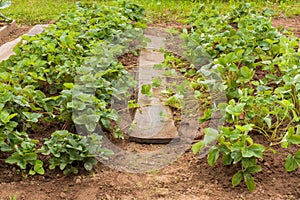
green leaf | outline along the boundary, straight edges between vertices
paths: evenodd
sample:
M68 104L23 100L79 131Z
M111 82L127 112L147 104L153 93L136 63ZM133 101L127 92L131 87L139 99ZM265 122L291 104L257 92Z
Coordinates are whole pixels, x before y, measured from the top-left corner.
M128 108L130 109L139 108L140 107L139 104L137 104L135 100L129 100L128 103Z
M262 158L264 150L265 150L264 146L259 144L253 144L249 146L242 149L242 156L248 158L253 157Z
M15 152L15 153L11 155L11 156L7 158L5 162L9 164L15 164L20 161L21 157Z
M64 83L63 85L68 89L73 89L74 88L74 84L72 83Z
M298 166L296 161L292 155L290 154L289 154L286 159L285 168L287 172L290 172L296 170Z
M204 144L204 142L202 141L200 141L196 143L192 146L192 150L194 154L196 154L203 148Z
M219 157L219 152L218 148L214 147L213 147L209 150L207 158L208 162L209 165L212 166L215 164Z
M37 113L22 112L23 116L24 114L26 118L26 121L30 122L34 122L35 123L39 121L37 120L43 116L43 114Z
M11 156L7 158L5 162L9 164L16 164L22 169L26 169L26 163L22 158L16 151L15 153L11 155Z
M25 98L25 96L15 96L14 101L16 103L20 105L21 106L26 107L24 106L29 107L30 107L28 100L28 99Z
M297 144L296 145L300 144L300 135L293 135L287 139L287 141L293 144Z
M5 143L2 143L1 146L1 151L6 152L12 151L14 149Z
M71 101L73 102L68 102L67 104L67 108L72 108L76 110L80 110L78 111L83 110L86 108L86 104L83 102L75 100Z
M24 153L23 159L27 161L33 161L37 159L37 154L35 153Z
M40 160L36 160L34 167L34 171L38 173L39 174L43 175L44 173L43 162Z
M299 167L300 165L300 150L299 150L295 153L294 158L297 163Z
M269 130L271 128L272 124L272 119L270 117L266 117L262 119L265 119L263 120L267 123Z
M254 125L255 124L249 124L241 126L239 125L235 125L236 128L241 132L247 132L251 131Z
M59 166L60 170L64 170L68 164L69 163L64 162L62 163L60 163ZM62 159L62 161L63 161L63 160Z
M243 178L243 173L240 169L238 172L233 175L232 180L232 186L234 187L238 185L239 185Z
M299 83L300 83L300 74L297 74L294 78L294 84Z
M165 103L167 105L174 108L181 109L182 105L182 103L181 103L184 96L179 94L174 94L176 95L171 95L173 96L169 97Z
M151 84L144 84L146 85L142 85L141 93L146 95L150 97L152 97L153 96L151 92Z
M94 131L97 125L100 118L100 116L98 115L93 114L89 115L84 114L80 116L78 116L78 117L74 119L74 123L77 124L81 125L85 125L85 126L88 130L89 131Z
M102 125L106 128L111 128L111 121L107 118L101 118L101 120L100 120Z
M155 87L160 87L161 83L162 83L162 79L158 78L153 78L152 81L152 86Z
M64 170L63 173L65 175L67 175L71 173L76 174L78 173L78 169L74 167L69 166L69 167Z
M252 177L250 173L245 173L243 174L245 182L249 191L253 192L255 190L256 186L255 181L254 183L254 178Z
M10 120L16 116L17 116L17 113L11 114L9 114L6 110L2 110L0 114L1 121L5 124L7 124Z
M225 154L224 156L223 154L222 161L224 165L231 165L233 160L231 156L231 154Z
M202 123L209 120L211 118L212 114L212 109L206 109L204 113L203 117L201 117L199 118L199 122Z
M242 76L243 76L247 79L251 79L253 77L254 73L254 71L253 70L248 68L249 67L244 66L242 67L241 67L240 71Z
M85 161L84 166L84 167L87 171L91 171L94 165L97 163L96 159L93 158L89 158L89 159Z
M291 143L289 142L289 138L294 135L295 132L294 127L290 127L284 136L281 141L281 144L282 148L286 148L290 146ZM293 138L296 139L298 138Z
M232 152L231 156L234 162L232 163L234 164L239 163L237 162L241 161L242 157L242 153L238 151L233 151L235 152Z
M247 168L251 166L255 166L256 164L256 158L254 157L250 157L252 158L242 158L242 164L244 168Z
M258 165L254 165L256 166L251 166L246 169L245 172L248 173L253 173L251 174L257 173L262 171L262 167Z
M218 131L215 129L211 128L208 128L204 129L204 134L205 132L204 139L203 141L205 146L217 140L217 139L219 135Z
M225 109L225 111L231 115L238 116L240 116L243 112L244 110L243 109L245 105L245 103L239 103L235 105L228 105Z

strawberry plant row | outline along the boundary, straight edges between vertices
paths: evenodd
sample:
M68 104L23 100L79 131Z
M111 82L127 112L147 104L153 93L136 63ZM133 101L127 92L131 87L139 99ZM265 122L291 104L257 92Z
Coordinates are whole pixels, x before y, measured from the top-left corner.
M224 124L216 128L206 128L204 139L193 146L194 153L198 153L203 147L209 147L207 158L209 164L213 166L220 156L224 165L237 165L241 167L232 178L232 185L237 187L243 179L250 191L255 190L255 184L253 174L260 172L262 168L258 161L263 159L265 150L271 150L275 153L273 146L279 145L283 148L287 148L291 145L300 145L300 128L299 124L300 110L300 61L299 38L294 37L292 33L284 30L273 28L272 23L272 11L268 9L257 11L249 3L233 5L226 13L222 13L222 8L214 5L210 7L203 5L192 13L190 20L192 30L183 34L186 50L186 55L195 66L201 66L198 75L199 79L194 78L194 84L203 84L210 86L215 84L227 96L227 101L218 103L205 113L221 112L223 117L219 119ZM293 155L288 155L285 165L286 171L294 171L300 164L300 150ZM254 142L256 133L263 135L269 145ZM203 66L200 53L208 54L211 58L211 62ZM204 81L202 77L205 73L217 77Z
M29 170L29 174L44 173L44 162L38 158L40 154L50 155L49 166L51 170L57 166L66 173L79 171L74 167L81 163L87 170L91 170L93 165L97 162L96 157L107 157L112 152L101 147L101 135L97 134L96 128L99 122L103 128L112 130L111 121L119 120L116 112L110 108L113 97L126 93L128 87L134 85L135 81L116 58L131 50L135 50L139 45L132 46L133 42L137 44L143 44L144 10L135 4L122 2L118 2L111 6L104 6L96 4L82 3L77 3L77 7L61 15L59 19L42 33L32 37L24 35L21 42L14 49L16 54L0 64L0 150L8 155L6 163L15 164L21 168L23 172ZM57 128L50 138L46 138L41 148L36 147L39 141L30 138L36 129L43 124L53 123L65 125ZM115 132L115 137L121 137L120 132ZM80 128L74 131L75 126Z

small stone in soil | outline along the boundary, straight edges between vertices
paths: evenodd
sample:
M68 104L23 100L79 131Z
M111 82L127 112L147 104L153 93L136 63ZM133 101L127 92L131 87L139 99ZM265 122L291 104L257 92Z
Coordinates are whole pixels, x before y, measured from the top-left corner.
M77 178L79 179L76 179L75 183L77 184L81 184L82 183L81 179Z
M60 196L61 198L65 199L67 197L66 193L62 192L61 191Z

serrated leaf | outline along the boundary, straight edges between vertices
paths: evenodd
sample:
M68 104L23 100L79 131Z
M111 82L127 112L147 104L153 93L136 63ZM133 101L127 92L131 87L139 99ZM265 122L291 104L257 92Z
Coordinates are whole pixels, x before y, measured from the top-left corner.
M300 144L300 135L293 135L287 139L288 142L294 144Z
M242 164L244 168L249 168L251 166L255 166L256 164L256 158L254 157L250 157L252 158L242 158Z
M162 83L162 79L158 78L153 78L152 81L152 86L155 87L160 87L161 83Z
M5 143L2 143L1 146L1 151L6 152L12 151L14 149Z
M223 154L222 161L224 165L231 165L233 161L233 158L232 160L231 154L225 154L224 156Z
M249 191L253 192L255 190L256 186L255 181L254 183L254 178L250 175L252 174L246 173L243 174L245 182L245 183Z
M67 163L60 163L59 166L60 170L64 170L67 165Z
M64 83L63 85L68 89L73 89L74 88L74 84L72 83Z
M192 150L194 154L196 154L203 148L204 144L204 142L202 141L200 141L196 143L192 146Z
M100 118L100 116L98 115L93 114L89 115L83 114L85 115L82 115L74 119L74 123L77 124L81 125L85 125L85 126L88 130L89 131L94 131L97 125Z
M203 141L205 146L217 140L217 139L219 135L218 131L212 128L208 128L204 129L204 134L205 132L204 139Z
M18 161L22 158L16 153L13 154L5 160L6 163L11 164L16 164L18 162L20 162Z
M34 167L34 171L38 173L39 174L43 175L44 173L43 162L41 160L37 160L35 163Z
M33 161L37 159L37 154L35 153L24 153L23 159L27 161Z
M215 147L213 147L209 150L207 158L208 162L209 165L212 166L215 164L219 157L219 150Z
M232 186L234 187L240 184L240 183L243 179L243 173L240 169L238 172L233 175L232 180Z
M30 122L34 122L35 123L39 121L37 120L43 116L43 115L44 114L36 113L22 112L22 114L26 117L26 121Z
M266 117L262 119L266 122L266 123L268 126L268 128L271 128L272 124L272 119L270 117Z
M144 84L146 85L142 85L141 93L146 95L150 97L152 97L153 96L151 92L151 84Z
M0 118L3 123L6 124L13 118L18 115L16 114L18 113L10 114L5 110L2 110L0 113Z
M84 167L87 171L91 171L94 165L97 163L96 159L93 158L89 158L89 159L85 161L84 166Z
M254 165L256 166L251 166L247 168L246 168L245 172L249 173L252 174L250 173L254 174L252 173L257 173L262 171L262 167L258 165Z
M254 144L252 145L251 145L242 149L242 156L248 158L253 157L262 158L263 153L265 149L263 145L258 144Z
M235 151L231 153L231 156L233 160L233 164L235 164L239 162L240 160L241 162L242 157L242 153L238 151Z
M63 173L65 175L67 175L71 173L77 174L78 173L78 169L74 167L69 166L69 167L64 170Z
M290 154L289 154L286 159L285 168L287 172L290 172L296 170L298 166L296 161L292 155Z
M241 132L248 132L252 130L254 125L255 124L248 124L246 125L242 125L244 126L239 125L235 125L236 128Z
M294 78L294 83L297 84L295 83L300 83L300 74L297 74Z
M16 151L14 154L13 154L5 160L6 163L11 164L16 164L22 169L26 169L26 163L22 158Z
M241 67L240 71L242 76L243 76L247 79L251 79L253 77L254 73L254 71L253 70L248 68L249 67L244 66L242 67Z
M86 104L83 102L75 100L71 101L73 102L68 102L67 105L68 108L72 108L76 110L80 110L78 111L83 110L86 108Z

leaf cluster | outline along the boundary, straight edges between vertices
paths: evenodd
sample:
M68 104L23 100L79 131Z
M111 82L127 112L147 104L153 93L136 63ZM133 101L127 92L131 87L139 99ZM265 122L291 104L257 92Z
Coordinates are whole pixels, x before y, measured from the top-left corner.
M210 146L214 140L218 142L210 148L208 155L208 161L212 166L221 154L224 165L241 163L242 169L233 176L232 183L234 187L244 180L249 190L253 191L255 187L254 180L251 174L261 171L261 167L255 163L257 159L262 159L265 148L261 145L253 143L251 134L263 134L271 146L281 144L286 148L291 144L299 145L296 130L299 123L300 110L299 103L300 81L299 77L300 67L300 61L299 38L294 37L292 33L272 27L271 17L274 12L268 9L261 11L254 10L252 4L246 3L232 5L228 13L221 13L222 8L214 5L210 7L203 5L191 15L190 22L193 28L191 32L185 31L182 37L185 41L186 55L189 61L200 68L198 77L203 75L207 80L200 82L210 87L223 91L228 100L217 104L212 110L222 114L221 121L225 123L216 130L206 129L204 140L200 142L193 147L195 154L205 146ZM298 151L295 156L289 155L287 159L286 168L290 172L298 167ZM211 63L203 65L203 51L211 56ZM200 121L211 119L206 116Z
M12 164L16 164L23 170L30 168L30 174L43 173L42 161L38 159L38 154L42 152L51 155L50 164L51 169L58 165L65 173L78 171L72 166L77 162L84 163L85 169L90 170L92 165L96 162L96 156L103 157L108 156L101 147L101 137L95 136L96 128L98 124L109 130L116 128L115 137L123 137L117 127L112 127L112 121L118 121L117 112L111 108L113 98L127 93L127 89L135 85L135 81L122 65L117 58L129 51L133 51L143 45L143 33L142 28L145 21L143 9L133 3L117 2L112 6L104 6L93 3L82 3L78 2L76 9L71 9L66 13L62 14L55 24L50 25L44 32L35 36L23 36L22 41L14 48L15 54L7 60L0 63L0 127L1 131L0 140L1 151L12 153L6 162ZM37 141L30 139L29 134L34 132L41 124L54 123L59 124L68 124L69 131L59 127L50 139L45 140L43 151L37 150ZM88 136L78 136L83 133ZM76 125L77 131L73 131Z

